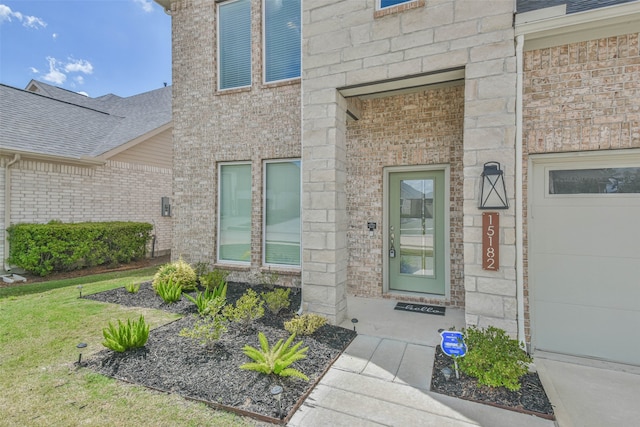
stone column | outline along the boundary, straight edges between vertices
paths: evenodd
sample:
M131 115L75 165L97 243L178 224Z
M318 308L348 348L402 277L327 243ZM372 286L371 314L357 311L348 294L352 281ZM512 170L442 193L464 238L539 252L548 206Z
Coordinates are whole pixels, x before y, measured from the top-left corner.
M348 223L346 205L346 100L334 89L314 90L313 83L303 87L302 185L303 189L302 214L302 297L305 311L317 313L327 317L331 323L338 324L346 318L347 238Z

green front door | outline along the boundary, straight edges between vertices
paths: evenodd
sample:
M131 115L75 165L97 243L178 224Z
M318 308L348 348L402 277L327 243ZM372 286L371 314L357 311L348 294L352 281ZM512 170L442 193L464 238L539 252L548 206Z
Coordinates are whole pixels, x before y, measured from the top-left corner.
M389 222L388 226L389 288L395 290L441 295L445 295L445 269L444 230L445 222L444 171L393 172L389 176Z

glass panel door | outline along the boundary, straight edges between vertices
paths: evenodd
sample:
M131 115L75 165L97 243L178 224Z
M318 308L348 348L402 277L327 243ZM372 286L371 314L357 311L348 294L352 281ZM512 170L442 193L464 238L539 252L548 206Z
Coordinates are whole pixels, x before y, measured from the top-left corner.
M444 171L426 171L421 172L394 173L390 175L390 193L389 202L390 222L388 226L389 234L389 289L444 295L445 290L444 273Z

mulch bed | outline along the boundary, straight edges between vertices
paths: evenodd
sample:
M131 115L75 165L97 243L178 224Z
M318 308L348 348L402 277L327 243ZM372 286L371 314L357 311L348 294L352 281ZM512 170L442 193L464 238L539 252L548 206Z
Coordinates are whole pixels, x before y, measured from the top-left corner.
M523 413L534 415L551 420L555 419L553 409L537 373L531 372L521 378L521 390L512 392L504 387L490 387L478 384L476 379L468 376L461 372L459 380L455 376L455 370L449 380L446 380L441 370L448 367L454 370L452 358L443 353L439 345L436 349L431 386L431 390L438 393L490 405Z
M307 358L296 362L292 366L311 378L309 382L294 378L281 378L238 369L241 364L251 361L241 350L246 343L259 349L258 332L263 332L271 345L280 339L286 340L290 334L284 330L283 323L293 317L300 304L300 289L293 289L291 295L291 306L276 316L265 309L265 316L259 320L248 330L242 330L233 324L228 324L228 330L213 346L205 347L195 340L178 336L181 329L191 327L197 319L197 311L194 304L183 297L180 301L173 304L166 304L155 293L149 283L144 283L137 294L131 294L121 288L87 296L84 298L129 306L154 308L182 314L183 318L153 330L144 348L123 353L118 353L104 349L85 362L87 367L108 376L163 391L179 394L187 398L204 402L220 408L272 422L286 421L290 417L326 371L356 335L354 331L326 324L312 335L297 337L294 342L303 341L303 346L308 346ZM258 293L270 291L265 287L234 283L229 283L227 294L227 303L234 303L250 286ZM282 386L281 409L269 391L276 385Z

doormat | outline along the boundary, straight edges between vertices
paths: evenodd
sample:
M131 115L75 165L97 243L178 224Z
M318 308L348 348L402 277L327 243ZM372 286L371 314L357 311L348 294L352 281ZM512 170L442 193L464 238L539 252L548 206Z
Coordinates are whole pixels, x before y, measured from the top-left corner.
M444 316L446 307L428 305L412 303L398 302L394 308L396 310L415 312L422 313L438 315Z

